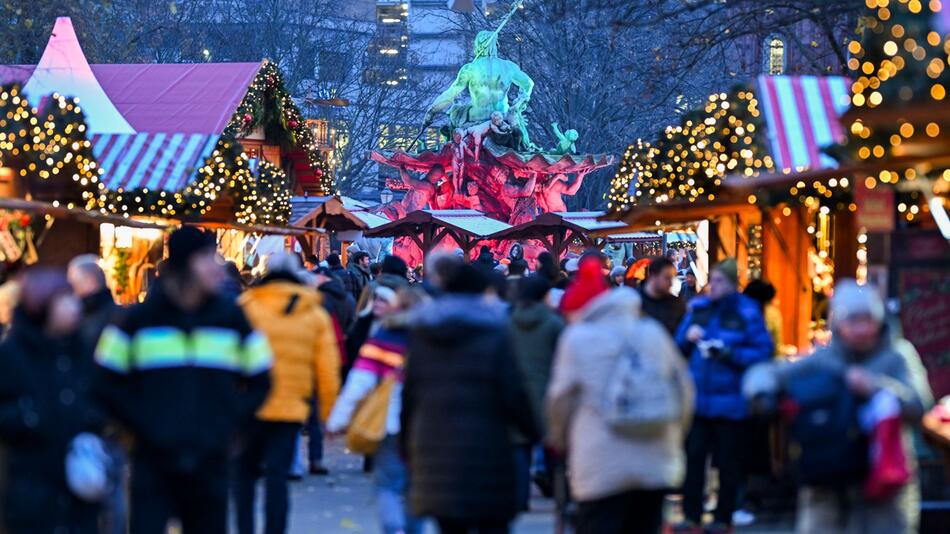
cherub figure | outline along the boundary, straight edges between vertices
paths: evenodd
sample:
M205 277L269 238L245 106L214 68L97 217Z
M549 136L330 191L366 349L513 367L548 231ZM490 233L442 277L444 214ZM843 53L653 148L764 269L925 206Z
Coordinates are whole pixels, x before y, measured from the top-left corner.
M570 153L576 153L576 149L575 144L579 136L577 131L573 129L569 129L565 132L561 132L558 122L555 122L551 124L558 141L558 145L554 152L557 154L562 155Z
M465 130L465 135L471 136L474 149L474 160L479 160L480 151L484 137L490 135L496 144L505 144L498 142L510 135L510 127L504 120L504 116L500 111L495 111L491 115L489 120L472 126Z

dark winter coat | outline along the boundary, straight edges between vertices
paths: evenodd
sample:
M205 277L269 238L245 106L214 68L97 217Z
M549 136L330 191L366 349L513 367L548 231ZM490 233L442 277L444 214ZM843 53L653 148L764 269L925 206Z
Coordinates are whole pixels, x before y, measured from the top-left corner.
M115 302L111 293L107 287L82 299L83 311L83 319L80 326L79 335L83 352L91 359L98 341L104 329L115 317L119 309Z
M83 354L78 338L67 341L50 338L37 326L17 312L9 335L0 346L0 436L7 453L7 475L2 522L10 533L55 532L67 527L69 532L96 532L97 507L83 502L72 495L65 480L65 457L71 440L80 432L99 430L102 421L100 412L94 408L89 396L92 362Z
M236 303L222 296L210 297L195 311L182 310L160 287L142 303L132 307L115 323L106 327L96 351L96 360L100 369L96 392L112 416L124 424L136 439L136 454L144 455L166 472L192 473L226 457L227 449L238 426L250 420L267 395L272 355L266 337L253 329Z
M664 326L671 336L675 334L686 312L686 302L676 297L670 295L657 299L648 295L645 288L645 284L641 284L637 289L641 299L641 312L647 316L656 320Z
M347 267L347 271L351 279L352 288L351 288L354 299L358 301L364 289L371 281L371 276L368 269L363 269L355 262L350 262Z
M564 321L559 315L544 303L540 302L525 306L516 306L511 312L510 329L515 356L521 370L537 419L542 421L544 397L546 393L550 376L554 354L560 335L564 327Z
M346 333L352 325L355 319L355 310L356 302L350 293L348 293L343 285L338 279L332 277L319 286L318 290L323 296L323 303L326 310L332 317L336 319L342 331Z
M766 328L760 305L750 298L737 292L716 301L704 296L692 299L688 312L676 334L676 341L685 355L689 355L689 365L696 387L696 417L718 417L736 420L748 419L749 411L741 390L743 375L748 368L758 363L770 360L774 352L773 342ZM694 324L704 327L705 333L704 340L721 339L726 347L721 354L704 357L697 345L686 341L686 331Z
M510 430L518 430L534 442L540 438L538 424L533 415L528 394L513 354L503 306L473 296L448 295L417 307L411 319L410 341L403 394L401 421L403 446L409 458L412 508L417 515L462 520L509 520L517 513L514 454Z

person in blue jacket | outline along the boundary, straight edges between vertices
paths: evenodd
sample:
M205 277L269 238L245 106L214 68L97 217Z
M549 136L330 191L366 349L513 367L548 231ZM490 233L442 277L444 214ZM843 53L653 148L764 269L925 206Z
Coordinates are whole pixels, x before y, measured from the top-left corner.
M752 365L769 360L774 350L761 310L755 301L739 293L736 260L729 258L716 265L710 274L708 295L692 299L687 314L676 332L676 340L682 351L689 359L689 366L696 388L695 418L687 439L687 471L684 486L684 510L686 521L674 531L681 532L703 532L701 522L703 507L707 458L715 450L719 471L720 485L714 521L704 532L730 532L738 487L741 481L741 461L744 427L750 415L741 391L743 373Z

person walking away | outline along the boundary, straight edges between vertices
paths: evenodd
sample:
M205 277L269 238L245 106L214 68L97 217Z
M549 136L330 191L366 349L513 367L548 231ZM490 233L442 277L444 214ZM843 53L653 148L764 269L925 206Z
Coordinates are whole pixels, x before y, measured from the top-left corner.
M179 518L184 534L219 534L227 531L228 461L229 444L238 428L249 421L268 393L271 353L266 337L252 329L238 305L219 293L222 267L216 257L214 236L187 225L173 232L168 239L168 260L158 286L143 303L131 307L122 318L105 328L95 354L101 376L95 390L110 415L123 423L136 442L132 451L130 531L139 534L164 534L169 520Z
M331 318L322 306L319 292L300 283L299 274L301 270L298 256L279 251L268 258L265 275L259 284L243 294L239 301L252 326L267 336L274 358L271 370L271 389L264 403L247 429L242 433L243 448L236 462L236 477L234 488L238 533L254 534L255 486L263 465L266 495L265 502L265 534L282 534L287 531L287 519L289 508L287 481L297 442L297 435L311 410L311 398L315 395L320 398L318 405L326 408L319 418L325 420L339 389L340 354Z
M71 259L67 269L67 278L76 296L81 299L82 307L82 320L78 334L84 351L91 358L103 330L111 322L119 309L114 300L111 292L107 286L105 274L99 265L97 256L90 254L84 254Z
M686 520L675 528L674 532L701 532L707 460L714 450L718 462L720 486L713 523L705 532L717 533L730 531L742 472L743 438L750 415L741 391L741 381L745 370L753 365L770 360L775 351L757 302L737 292L738 277L736 261L730 258L718 263L710 274L709 295L695 298L676 334L676 340L683 353L689 355L689 366L696 388L695 416L686 442L687 466L683 503Z
M537 421L542 421L542 410L544 397L550 376L554 352L564 324L563 319L544 302L551 287L546 280L535 274L519 280L515 303L511 313L509 326L515 357L525 382L533 410ZM516 462L518 470L518 499L520 510L525 511L529 506L531 476L532 452L538 444L528 441L524 436L516 435ZM545 469L539 485L550 492L551 485L549 469Z
M567 451L572 494L578 501L577 534L660 533L662 524L665 494L679 486L685 474L685 456L681 447L692 415L693 387L685 362L670 336L659 322L639 314L639 296L635 290L625 287L608 291L604 289L583 291L587 298L574 301L570 307L575 319L566 329L559 344L547 396L548 442L557 449ZM604 401L617 394L613 384L619 377L630 402L637 403L636 392L650 388L651 408L666 407L665 416L652 426L642 425L630 415L626 416L635 427L632 431L618 425L619 419ZM638 374L627 381L623 375L629 361L629 371ZM654 388L661 388L665 395L653 396Z
M20 279L21 297L14 310L11 329L0 346L0 440L6 450L6 486L3 497L2 528L11 533L69 532L78 534L99 532L97 527L98 501L105 497L105 486L93 494L80 493L68 481L66 459L73 444L100 430L103 420L90 396L92 363L83 352L78 335L81 317L81 304L61 272L46 268L27 269Z
M902 423L901 439L911 479L894 495L872 501L863 494L865 480L839 481L832 486L818 484L804 485L799 491L796 531L803 534L835 533L905 534L919 531L920 498L912 433L934 401L925 369L916 350L911 343L893 333L885 320L885 307L876 289L871 286L859 286L854 280L844 279L836 285L830 304L831 342L814 354L793 363L777 362L759 365L749 371L743 386L745 396L756 404L760 399L774 396L785 391L794 381L830 371L842 376L847 388L859 401L864 402L881 392L887 392L896 398ZM803 448L802 456L811 452Z
M677 274L671 258L665 257L655 257L649 263L646 270L647 277L637 289L641 299L642 312L660 322L672 337L675 333L685 314L686 310L685 302L671 294L673 280Z
M407 281L390 276L381 278L374 291L373 312L379 323L379 328L364 343L327 422L327 430L331 433L342 433L349 425L359 405L387 376L396 379L390 395L385 427L387 433L374 456L374 470L379 520L383 534L415 534L421 532L422 523L408 511L407 496L410 479L399 449L402 378L408 339L406 312L411 299Z
M477 266L457 262L447 275L443 295L416 307L410 317L410 337L402 401L401 423L403 447L410 465L410 498L414 515L434 517L443 534L466 533L505 533L517 512L515 462L510 430L515 428L533 442L540 438L539 426L532 413L531 402L513 355L504 304L484 297L489 288L488 274Z
M364 251L355 251L351 257L347 266L347 270L352 280L352 291L355 299L358 300L364 289L371 282L372 278L370 271L370 257L368 253Z
M106 284L106 277L98 263L98 257L89 253L73 258L67 266L67 279L75 295L81 299L82 308L81 321L77 335L83 355L91 369L96 345L105 327L114 320L120 309L116 304L110 291ZM116 428L110 425L104 431L113 467L120 480L113 488L107 502L102 509L104 531L116 534L124 534L127 529L127 487L124 472L127 461Z

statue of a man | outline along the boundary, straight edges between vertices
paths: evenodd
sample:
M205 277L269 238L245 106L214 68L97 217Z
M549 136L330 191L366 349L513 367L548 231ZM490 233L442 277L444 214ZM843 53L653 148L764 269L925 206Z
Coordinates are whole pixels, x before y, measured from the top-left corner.
M402 181L409 189L402 201L406 213L420 210L431 204L439 193L438 187L440 183L445 177L445 171L441 165L434 165L426 175L424 179L413 178L404 167L400 167L399 171Z
M474 59L461 67L453 84L434 100L426 113L425 122L429 124L436 114L447 110L453 128L484 122L490 119L493 112L499 112L506 117L510 112L520 117L527 107L534 85L534 81L513 62L498 57L497 37L499 28L494 31L482 31L477 34L474 45ZM507 96L512 84L519 88L518 97L510 105ZM467 89L470 101L466 103L454 104L455 99Z
M542 212L564 212L569 211L562 195L573 196L578 192L587 173L578 173L573 183L568 184L569 177L565 174L558 174L551 178L549 182L539 187L537 194L538 204Z

